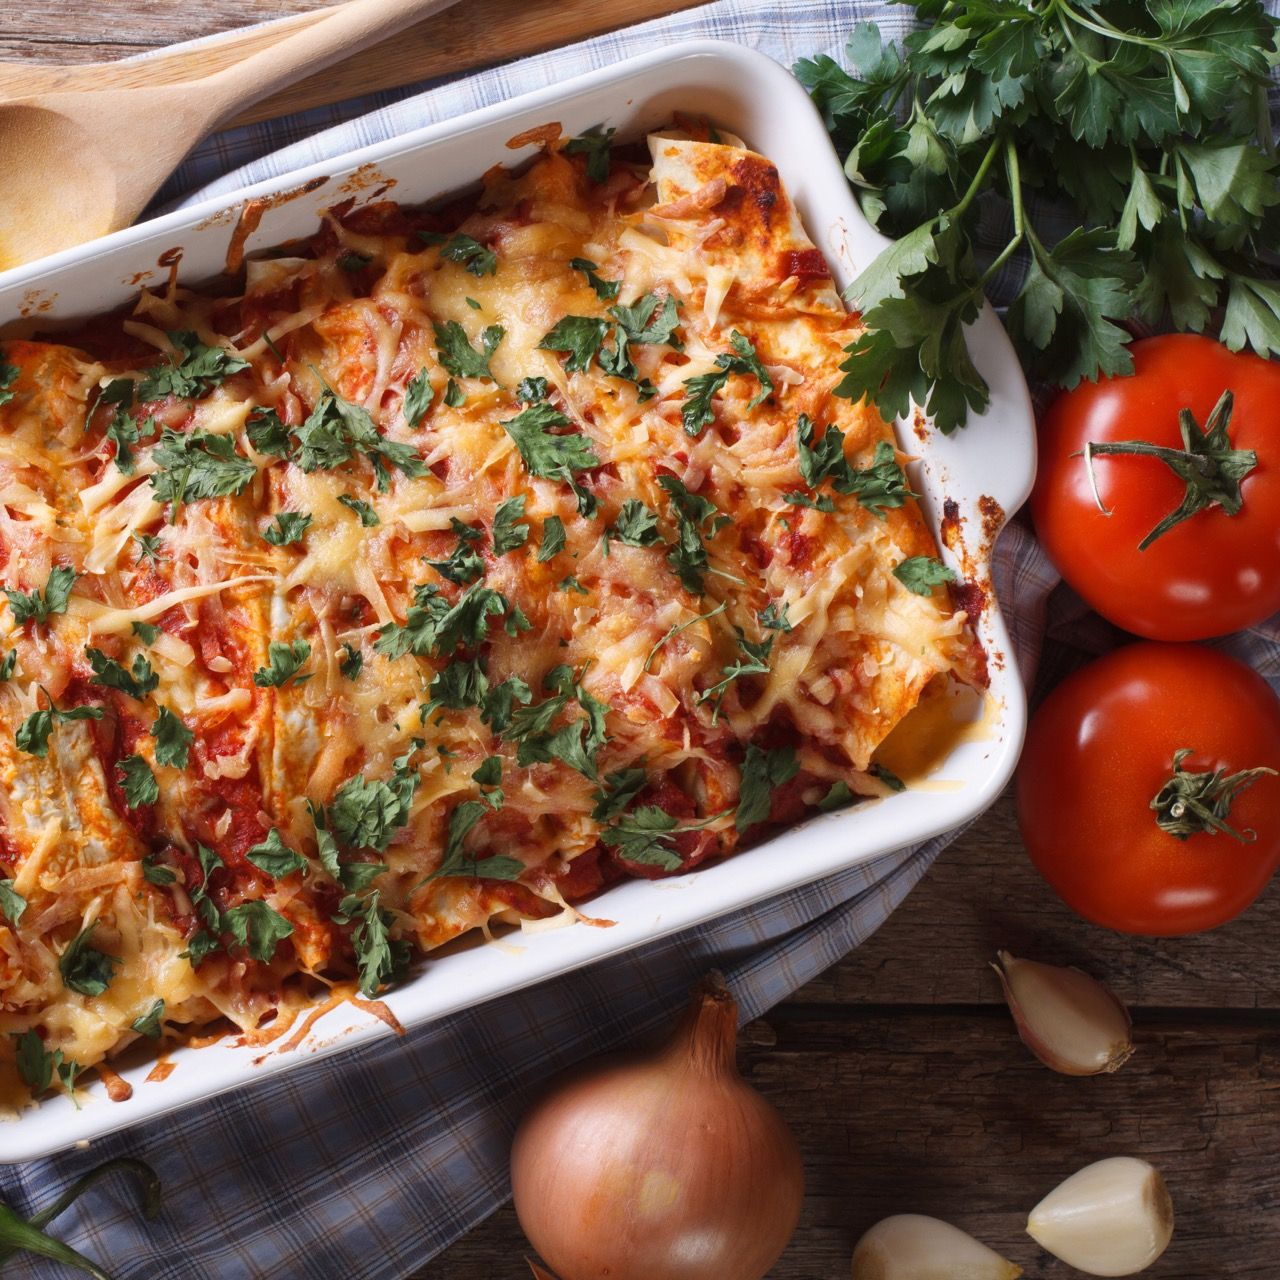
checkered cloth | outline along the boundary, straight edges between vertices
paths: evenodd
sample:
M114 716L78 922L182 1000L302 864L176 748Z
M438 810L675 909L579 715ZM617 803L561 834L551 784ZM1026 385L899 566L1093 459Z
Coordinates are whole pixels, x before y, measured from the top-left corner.
M711 924L424 1028L400 1040L387 1040L311 1065L94 1145L94 1149L0 1171L0 1198L27 1214L47 1203L78 1175L109 1155L138 1154L153 1162L165 1184L165 1213L155 1225L138 1222L132 1190L119 1183L95 1190L54 1225L64 1239L107 1264L119 1278L378 1280L405 1276L485 1218L507 1196L507 1153L511 1131L531 1091L556 1070L668 1023L693 979L714 965L724 971L746 1019L760 1015L862 942L885 921L952 837L941 837L915 849L894 853ZM789 66L797 57L823 51L838 55L852 23L873 17L889 37L906 33L910 9L854 0L724 1L472 76L436 82L223 133L191 154L156 203L173 206L222 193L654 48L694 37L724 37L758 49ZM1115 644L1119 634L1092 615L1058 581L1025 525L1013 524L997 549L996 583L1029 684L1049 636L1040 682ZM1223 642L1280 685L1280 626ZM5 1273L24 1280L65 1275L64 1269L21 1259ZM1002 211L994 209L992 237L1000 236Z

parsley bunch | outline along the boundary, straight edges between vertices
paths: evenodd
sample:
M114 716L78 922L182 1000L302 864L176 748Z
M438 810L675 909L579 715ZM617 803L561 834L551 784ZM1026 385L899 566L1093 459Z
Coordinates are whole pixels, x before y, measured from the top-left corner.
M1025 366L1036 379L1072 387L1082 379L1132 371L1124 323L1135 318L1199 332L1220 319L1220 338L1230 349L1280 355L1280 283L1269 248L1280 242L1280 171L1265 107L1278 26L1257 0L1033 0L922 0L914 10L931 24L907 36L901 55L868 22L853 29L846 48L854 75L826 56L799 61L794 71L820 108L866 216L896 241L862 272L848 291L869 328L850 348L838 395L870 398L887 418L904 414L911 396L948 433L988 404L988 387L970 358L965 332L998 272L1019 251L1028 260L1005 321ZM993 192L1009 200L1012 233L991 261L983 263L974 240L980 197ZM1057 240L1034 222L1027 195L1040 192L1069 210L1076 228Z

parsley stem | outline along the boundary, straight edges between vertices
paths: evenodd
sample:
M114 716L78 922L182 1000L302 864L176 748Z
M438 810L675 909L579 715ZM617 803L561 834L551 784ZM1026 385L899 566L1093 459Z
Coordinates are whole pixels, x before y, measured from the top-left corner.
M1090 7L1086 6L1088 17L1071 7L1066 0L1055 0L1054 9L1060 14L1064 14L1078 25L1104 38L1123 43L1136 44L1164 51L1159 40L1143 36L1135 32L1122 30L1105 21Z
M983 287L996 274L1009 258L1022 244L1026 232L1025 211L1021 184L1019 155L1012 138L1005 139L1005 163L1014 221L1014 236L983 274L980 282Z
M993 138L967 189L958 202L942 216L957 219L963 215L981 190L989 170L1003 144L1003 133L997 133Z

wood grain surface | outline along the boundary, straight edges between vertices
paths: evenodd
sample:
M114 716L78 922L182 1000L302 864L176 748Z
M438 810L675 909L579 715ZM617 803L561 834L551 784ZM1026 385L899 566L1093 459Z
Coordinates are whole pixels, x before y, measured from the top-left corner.
M771 1275L774 1280L844 1280L856 1235L884 1214L919 1210L952 1219L1024 1266L1030 1280L1066 1280L1069 1271L1038 1251L1022 1230L1025 1213L1060 1178L1094 1157L1125 1152L1158 1162L1171 1184L1179 1221L1172 1248L1148 1274L1156 1280L1260 1280L1280 1275L1280 1136L1275 1119L1280 1079L1280 890L1275 885L1244 918L1208 936L1174 940L1127 939L1089 926L1066 911L1027 864L1007 795L950 849L880 933L743 1033L742 1069L784 1112L805 1150L809 1187L800 1231ZM675 0L462 0L458 7L383 50L375 50L291 92L288 106L308 105L526 53L683 6ZM41 66L100 62L251 22L317 10L314 0L101 0L74 7L64 0L27 0L0 6L0 56L22 64L22 74L0 67L0 94L38 84ZM1133 1009L1138 1053L1118 1075L1098 1080L1067 1080L1040 1068L1017 1040L987 962L1000 946L1043 959L1075 963L1108 980ZM525 1245L509 1205L410 1280L523 1280Z
M99 0L90 8L70 5L66 0L13 1L0 7L0 99L18 97L58 88L125 87L144 79L184 80L206 75L309 21L324 8L319 0L218 0L197 4L187 0ZM374 47L262 100L227 123L245 123L478 67L640 22L693 4L692 0L460 0L454 7ZM258 21L293 16L278 29L233 38L212 48L123 66L94 65ZM51 64L68 64L68 70L51 69Z

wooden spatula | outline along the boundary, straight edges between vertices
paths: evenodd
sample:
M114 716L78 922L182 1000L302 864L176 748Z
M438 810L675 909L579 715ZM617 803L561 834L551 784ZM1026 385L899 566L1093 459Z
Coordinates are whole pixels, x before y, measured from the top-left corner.
M52 92L0 104L0 260L2 270L129 225L195 142L240 108L448 6L454 0L350 0L330 16L214 74L185 82L77 92Z

